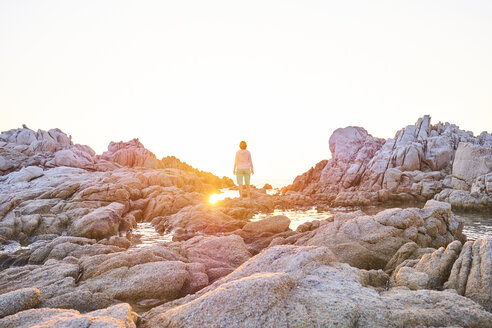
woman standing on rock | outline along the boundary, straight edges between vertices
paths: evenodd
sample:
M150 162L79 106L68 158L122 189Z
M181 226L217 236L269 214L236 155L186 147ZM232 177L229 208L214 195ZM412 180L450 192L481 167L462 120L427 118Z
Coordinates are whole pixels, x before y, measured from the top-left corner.
M237 183L239 186L239 194L242 198L243 184L246 184L247 196L250 199L250 178L251 174L254 174L254 171L251 157L251 153L246 149L247 145L245 141L241 141L239 145L240 149L236 153L233 173L237 176Z

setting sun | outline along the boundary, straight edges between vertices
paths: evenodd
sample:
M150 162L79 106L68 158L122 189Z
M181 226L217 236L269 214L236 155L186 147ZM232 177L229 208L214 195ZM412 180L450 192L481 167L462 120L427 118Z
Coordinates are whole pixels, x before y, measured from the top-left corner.
M222 199L223 198L219 195L221 194L212 194L211 196L210 194L209 201L212 205L213 204L217 203L218 201Z

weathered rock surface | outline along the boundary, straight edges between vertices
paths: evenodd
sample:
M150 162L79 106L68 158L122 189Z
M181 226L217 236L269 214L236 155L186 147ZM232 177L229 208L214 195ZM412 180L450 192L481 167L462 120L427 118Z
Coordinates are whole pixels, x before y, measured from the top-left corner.
M233 231L242 227L246 224L246 220L237 220L217 209L207 205L208 204L200 204L198 205L192 205L185 207L178 212L168 216L160 216L153 219L152 223L158 232L169 232L173 231L177 234L192 236L196 233L200 232L208 234L214 234Z
M244 242L238 235L229 236L199 236L183 242L177 242L138 249L131 249L127 251L123 248L97 243L93 240L77 237L59 237L52 241L39 245L30 256L30 263L44 263L44 265L28 265L4 270L0 276L0 292L5 293L27 287L36 288L42 291L39 302L41 307L60 308L69 308L81 311L89 311L109 306L116 301L126 301L134 304L154 300L161 303L172 300L197 291L229 273L251 257Z
M457 190L449 188L444 189L438 194L433 197L437 200L448 202L456 209L469 210L492 210L492 173L488 173L477 177L471 186L470 190L463 190L459 189Z
M261 212L268 213L273 211L278 204L278 197L273 196L266 193L265 190L253 188L252 186L251 191L251 200L244 198L236 198L230 199L228 198L219 202L215 207L217 208L226 214L238 220L247 220L252 218L254 214Z
M379 292L373 287L365 284L369 281L368 276L379 276L375 272L369 273L335 261L334 254L324 247L275 246L264 251L244 264L231 274L199 292L176 301L159 306L144 314L142 327L314 327L319 326L368 327L451 326L476 326L491 327L492 315L474 302L455 293L425 290L415 291L399 288Z
M132 167L142 167L154 169L163 168L160 162L155 155L144 147L142 143L137 139L134 139L128 142L111 142L108 147L108 151L104 152L101 157L109 161L117 163L123 166Z
M46 308L26 310L10 316L0 319L0 327L15 327L19 328L38 327L65 327L69 328L90 327L132 328L136 327L138 316L134 313L129 305L124 303L109 307L104 309L82 314L75 310L57 309Z
M209 193L232 184L232 180L197 170L173 157L158 159L138 141L111 143L107 152L98 157L90 147L73 144L70 137L58 130L33 132L27 128L8 131L0 134L0 243L34 243L17 254L0 254L0 268L16 265L0 272L0 287L0 309L0 326L96 326L134 327L137 320L128 304L112 305L122 301L142 307L162 305L148 312L146 326L286 326L326 326L331 324L369 326L459 325L464 326L487 326L491 316L471 300L489 309L490 253L480 251L472 259L466 255L467 243L456 263L466 263L450 270L461 248L463 223L452 214L450 204L429 200L423 209L391 209L372 216L360 212L336 215L332 218L303 225L295 232L289 229L290 220L283 216L272 216L258 222L249 221L258 212L270 213L276 208L311 205L321 201L342 204L362 204L386 200L421 200L431 198L438 192L452 205L452 193L459 192L470 199L471 208L488 206L492 180L488 162L489 137L486 133L476 138L449 125L431 126L428 118L423 118L415 127L402 130L392 142L371 137L364 129L353 127L337 130L329 141L334 159L319 164L282 197L268 195L265 190L252 189L252 199L226 199L214 205L207 203ZM130 248L131 229L140 221L152 222L158 231L175 233L175 241L144 248ZM449 277L446 288L454 288L467 299L449 291L417 290L425 288L440 288ZM473 173L465 172L451 161L456 158L463 160L462 167L471 166ZM401 287L384 290L395 281L416 291ZM465 162L477 154L481 156L476 162ZM274 246L293 243L297 246Z
M67 166L99 171L113 170L122 167L141 167L153 169L166 168L173 168L190 173L198 177L202 183L213 185L219 188L234 186L233 180L225 177L220 178L208 172L198 170L172 156L158 160L154 154L148 150L136 139L126 142L111 142L107 151L99 157L89 146L74 144L71 137L58 129L52 129L48 131L40 130L36 132L24 126L20 129L14 129L0 133L0 175L6 174L28 166L36 166L46 168L61 166Z
M394 280L396 286L404 286L412 290L429 289L430 279L427 273L416 270L412 267L407 266L403 266L397 270Z
M135 225L136 220L150 220L157 216L175 213L184 207L201 201L210 187L201 183L199 179L191 174L174 169L153 170L119 169L108 172L91 172L77 168L57 167L36 173L37 178L22 178L24 181L18 181L19 175L26 176L23 172L29 168L3 176L5 182L0 181L0 236L5 239L16 239L21 240L34 236L46 234L60 235L66 233L71 235L98 239L107 238L129 230Z
M14 314L18 312L32 308L36 306L39 302L40 291L35 288L23 288L25 289L20 289L0 295L0 318Z
M106 307L110 305L114 301L102 293L92 293L86 288L79 288L78 283L80 272L80 268L78 264L62 262L58 262L55 260L50 260L42 266L36 265L28 265L4 270L0 276L0 292L5 293L24 288L37 288L41 291L39 306L77 309L81 311L89 311Z
M43 168L47 168L55 166L67 166L97 170L114 169L118 167L107 161L97 159L94 151L89 147L72 143L71 136L68 136L59 129L52 129L48 131L39 130L36 132L26 127L19 129L14 129L0 133L0 175L20 170L24 167L35 166Z
M487 189L475 188L473 192L471 190L477 178L484 182L483 176L492 173L492 134L484 132L476 137L470 132L462 131L456 126L448 123L431 125L429 116L425 116L417 121L415 125L410 125L397 132L395 138L384 140L373 137L360 127L349 127L336 130L332 135L329 142L332 158L319 163L312 169L296 178L290 187L284 190L286 196L293 197L289 192L300 192L307 197L306 201L327 203L333 206L342 206L365 205L387 202L422 202L435 196L437 200L448 201L456 207L461 203L452 201L449 194L457 190L464 191L459 196L464 201L466 192L474 194L471 198L463 207L479 210L492 208L492 196L490 192L478 191Z
M438 248L442 246L446 246L454 240L464 240L465 238L462 234L463 223L460 218L453 215L449 204L429 200L423 209L412 208L404 209L389 209L374 215L366 215L362 212L342 213L336 214L332 222L326 222L314 230L300 233L281 240L276 240L276 244L287 244L325 246L332 250L340 262L344 262L356 267L366 269L384 269L403 244L413 242L422 248L429 247Z
M149 299L166 299L171 300L177 298L181 295L181 290L186 282L189 278L189 274L186 268L186 264L178 261L160 261L135 265L131 267L122 266L106 272L102 275L96 276L82 283L81 286L86 286L93 293L103 293L114 299L126 301Z
M478 144L460 142L455 154L455 159L453 163L452 176L451 184L453 189L462 190L469 190L477 177L490 173L492 170L492 147L491 149L487 143L485 146Z
M475 241L469 241L465 243L458 258L454 263L449 279L443 287L455 289L459 294L467 297L482 305L483 307L492 312L492 240L489 238L482 238Z
M240 236L245 242L250 252L255 255L265 248L266 248L272 243L275 238L283 239L295 235L295 232L289 229L290 219L283 215L277 215L273 216L270 216L258 221L249 222L242 227L244 228L234 231L233 233Z
M239 229L246 225L253 215L260 212L272 212L275 206L275 197L270 195L266 194L264 190L259 190L252 188L251 194L251 199L239 198L221 200L214 205L206 203L203 199L197 201L192 205L183 207L172 213L161 212L160 215L155 216L152 223L158 232L173 232L175 240L186 240L198 234L202 234L217 235L225 233L229 233ZM166 204L161 202L160 205L169 208Z
M407 243L400 247L400 248L386 265L384 271L390 274L406 260L411 260L420 259L424 254L433 252L436 250L433 248L420 248L416 243L412 241Z
M198 236L181 243L181 253L187 258L189 262L200 263L204 265L210 283L230 273L243 263L247 261L251 256L243 240L238 236L234 235L217 237L213 236L210 237Z
M251 256L241 238L237 236L212 237L212 242L204 236L186 243L127 251L131 241L118 235L128 235L138 221L150 221L157 217L171 216L187 206L204 203L209 193L221 187L233 185L230 179L220 179L210 173L197 170L173 157L158 160L137 141L112 143L104 156L98 156L88 147L73 144L70 138L59 130L34 132L26 128L4 132L0 138L0 241L34 242L29 249L17 254L1 254L0 261L2 268L19 265L3 271L0 277L0 293L15 292L23 288L36 288L40 291L39 306L50 308L68 308L85 312L106 307L120 300L149 303L168 301L196 291L232 271ZM232 225L226 231L232 231L245 224L235 225L224 219L224 225ZM197 248L208 247L208 253ZM226 213L223 218L230 218ZM213 250L221 253L213 254Z
M219 178L210 173L197 170L175 158L166 158L160 161L136 139L129 142L111 143L107 152L99 157L90 147L74 144L68 136L58 129L35 132L25 127L4 132L0 136L0 238L5 239L24 240L32 236L51 234L59 235L64 234L90 238L101 239L127 232L137 220L151 220L157 216L174 214L184 207L202 202L208 193L219 188L233 185L232 180L225 178Z
M460 253L462 245L460 241L454 241L445 248L441 247L433 252L424 254L420 259L412 261L407 260L396 268L394 278L394 285L399 286L405 286L413 290L422 289L441 289L450 276L451 269L458 256Z
M50 259L62 260L69 256L78 259L84 257L88 257L96 255L118 252L122 252L129 247L129 243L127 239L122 237L114 237L109 240L103 240L98 243L96 240L81 237L61 236L49 241L42 242L44 241L37 242L37 245L32 247L32 251L29 255L29 264L41 264ZM115 246L114 244L121 246L122 247Z
M454 241L445 248L441 247L433 253L424 254L417 264L413 267L418 271L426 273L429 277L429 288L434 289L441 288L448 278L450 274L452 266L460 253L462 245L460 241Z
M289 228L290 223L290 219L283 215L278 215L274 216L271 216L259 221L249 222L243 226L242 231L249 232L257 234L268 233L279 233L287 231Z

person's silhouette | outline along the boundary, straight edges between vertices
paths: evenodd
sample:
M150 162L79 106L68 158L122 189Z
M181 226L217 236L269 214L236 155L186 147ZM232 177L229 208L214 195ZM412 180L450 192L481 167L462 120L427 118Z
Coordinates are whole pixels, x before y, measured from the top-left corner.
M245 141L241 141L239 145L240 149L236 153L234 167L233 171L237 179L237 183L239 187L239 193L240 197L243 197L243 184L245 184L247 192L247 197L250 198L250 178L251 174L254 174L254 170L251 157L251 153L246 149L247 145Z

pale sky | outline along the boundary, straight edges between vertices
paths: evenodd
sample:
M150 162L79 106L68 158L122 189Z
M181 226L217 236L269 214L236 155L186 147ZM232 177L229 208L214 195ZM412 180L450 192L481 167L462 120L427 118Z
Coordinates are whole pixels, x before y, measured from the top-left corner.
M91 146L98 153L104 152L110 141L127 141L136 137L159 157L173 155L200 169L231 177L235 152L240 140L246 140L255 165L254 184L270 183L285 185L319 161L330 157L328 139L336 128L350 125L363 126L374 136L387 138L422 115L430 113L433 122L448 121L477 134L492 127L492 1L415 1L267 1L185 1L87 1L0 1L0 130L5 131L25 124L33 130L59 128L71 135L74 142Z

